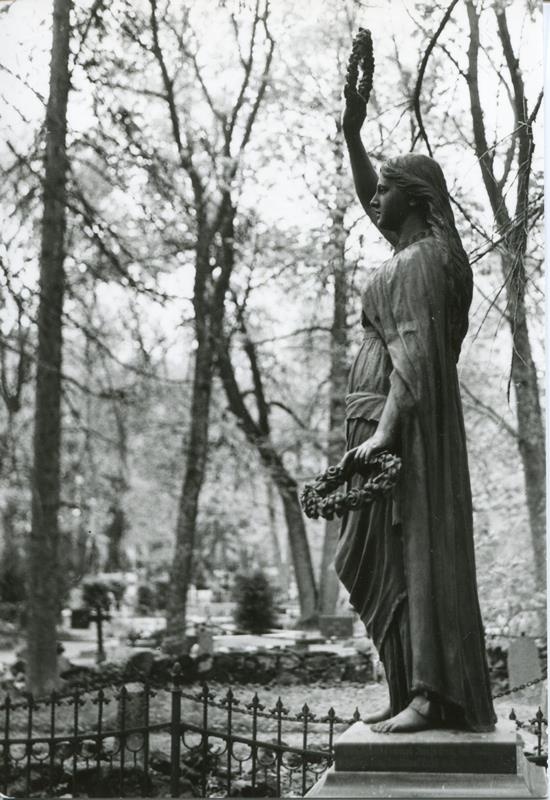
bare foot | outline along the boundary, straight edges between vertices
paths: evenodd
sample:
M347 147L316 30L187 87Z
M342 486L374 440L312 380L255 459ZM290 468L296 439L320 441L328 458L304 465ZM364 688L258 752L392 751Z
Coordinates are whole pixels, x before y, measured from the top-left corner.
M413 732L432 728L437 726L435 720L421 714L413 707L410 705L396 715L372 725L371 729L376 732L386 733L395 732Z
M370 724L379 722L384 720L388 720L391 716L391 708L389 705L382 710L366 716L362 718L363 723Z

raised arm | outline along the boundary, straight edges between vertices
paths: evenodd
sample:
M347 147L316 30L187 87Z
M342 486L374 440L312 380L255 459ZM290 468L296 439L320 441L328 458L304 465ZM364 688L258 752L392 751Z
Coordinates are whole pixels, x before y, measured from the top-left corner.
M374 167L365 149L361 139L360 131L366 117L366 104L363 98L352 88L346 86L344 93L346 103L343 118L343 129L351 164L355 187L359 199L366 213L385 238L394 246L398 238L391 232L385 231L378 226L377 218L369 204L376 191L378 176Z

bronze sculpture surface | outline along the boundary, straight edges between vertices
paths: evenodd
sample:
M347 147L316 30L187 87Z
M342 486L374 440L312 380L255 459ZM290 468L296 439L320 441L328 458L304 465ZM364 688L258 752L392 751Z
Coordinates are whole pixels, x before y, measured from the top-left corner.
M440 725L480 731L493 730L495 721L476 584L471 497L464 427L456 363L467 328L473 275L456 229L445 178L437 162L425 155L409 154L386 160L378 177L359 136L366 116L366 102L351 82L346 87L343 126L358 197L369 216L394 248L394 255L370 276L362 297L364 340L351 369L346 403L347 451L341 466L363 463L381 450L395 451L402 459L402 472L393 497L380 497L368 507L345 512L335 560L336 570L378 651L385 668L391 704L384 712L366 719L379 732L415 731ZM361 482L361 475L351 477L351 487Z

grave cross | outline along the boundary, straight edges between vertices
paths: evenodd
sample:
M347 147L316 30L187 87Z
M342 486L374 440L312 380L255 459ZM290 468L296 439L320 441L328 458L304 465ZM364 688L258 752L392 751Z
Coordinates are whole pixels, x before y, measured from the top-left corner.
M103 643L103 622L111 620L111 616L107 611L106 612L100 604L95 604L90 615L90 620L96 624L97 634L97 650L96 661L98 664L103 662L106 660L106 656Z

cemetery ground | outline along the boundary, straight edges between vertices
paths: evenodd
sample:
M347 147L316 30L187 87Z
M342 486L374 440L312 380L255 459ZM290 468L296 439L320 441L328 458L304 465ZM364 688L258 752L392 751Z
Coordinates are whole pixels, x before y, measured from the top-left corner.
M324 746L326 738L326 725L321 721L332 706L341 719L350 720L357 709L362 715L380 710L387 703L387 689L384 681L365 684L321 683L314 685L295 684L291 686L251 684L232 688L240 709L244 712L256 693L263 708L270 711L281 698L286 709L293 715L299 714L306 702L315 719L309 725L309 747ZM516 693L512 701L509 696L495 700L495 707L500 723L513 727L508 719L512 706L519 719L529 720L540 702L541 692L527 691ZM151 727L170 721L171 696L169 690L156 690L149 717ZM185 695L200 695L202 684L192 684L186 687L182 703L182 717L186 722L200 726L202 721L201 704L186 699ZM102 722L104 731L117 730L120 724L120 709L115 688L105 691L105 708ZM87 700L84 694L80 711L78 728L80 733L94 732L97 728L97 703ZM166 731L150 734L150 751L158 757L168 756L170 745L170 734ZM73 706L61 706L56 712L56 728L59 734L73 732ZM50 724L50 709L45 707L34 712L33 736L47 736ZM290 746L300 747L302 739L302 724L287 722L285 726L284 741ZM249 714L234 711L232 729L235 734L250 734L251 719ZM225 710L212 706L209 711L209 728L222 730L226 724L227 715ZM13 713L11 721L12 736L25 736L27 731L27 715L24 711L19 715ZM261 736L268 739L276 735L276 718L263 718L261 722ZM211 683L207 685L214 698L220 699L224 697L228 689L226 685ZM534 750L537 738L527 729L522 734L527 750ZM130 688L130 698L127 704L128 714L132 714L133 701ZM338 725L335 730L340 734L348 725Z
M243 712L256 694L263 708L270 711L280 699L291 715L299 715L305 703L314 716L310 728L312 744L324 734L325 725L319 721L333 708L339 718L349 721L358 710L361 716L381 710L387 703L387 688L382 673L365 683L338 680L329 676L297 682L288 676L266 682L257 682L252 671L246 683L208 681L208 689L217 700L222 699L230 687L238 702L233 721L234 732L245 735L250 727L250 715ZM250 655L282 649L296 649L301 652L318 653L329 652L346 657L366 650L369 646L357 620L351 638L321 641L321 637L292 630L279 630L263 635L220 633L211 637L211 652L216 653L245 653ZM156 658L161 656L161 647L151 646L152 636L163 627L164 619L159 615L115 617L105 627L106 666L122 665L138 653L150 653ZM97 646L94 626L79 630L72 629L67 625L59 633L64 650L63 657L75 668L96 669ZM499 721L507 723L512 707L520 720L530 720L540 704L544 709L545 682L494 700ZM7 634L5 627L0 639L0 664L4 677L9 673L25 641L12 629ZM182 715L189 723L201 725L201 704L185 698L199 696L203 683L199 680L183 686ZM155 700L151 704L150 725L166 723L170 718L170 680L161 688L155 686ZM97 726L97 704L86 698L86 684L83 680L83 698L78 725L80 733L94 732ZM106 687L103 729L116 729L119 722L118 689ZM33 726L35 735L47 734L51 720L48 709L38 707L34 715ZM72 708L62 706L57 710L56 727L59 732L71 730L74 723ZM209 727L224 728L227 712L213 704L209 714ZM167 752L169 737L165 731L151 736L151 751ZM300 745L301 725L285 725L285 741L290 745ZM26 714L13 714L11 722L13 734L26 735ZM276 719L263 718L262 735L275 732ZM228 618L215 618L211 620L214 630L221 631L228 623ZM535 738L527 729L523 733L527 748L534 746ZM16 688L23 694L24 686L22 680ZM128 710L132 713L132 700L130 696ZM194 617L199 623L203 617L198 614Z
M164 617L162 610L144 614L137 603L123 602L110 608L102 625L102 653L99 659L97 623L81 626L83 607L65 610L57 633L62 650L59 664L64 680L56 697L29 703L23 673L17 666L25 662L23 626L0 622L0 688L11 697L8 704L0 702L0 729L5 732L11 766L5 771L3 791L14 796L119 796L123 781L126 794L164 796L170 794L174 763L181 765L177 796L213 796L228 779L232 782L231 794L251 790L257 780L273 795L275 780L283 796L302 796L325 770L335 741L357 717L381 710L387 703L387 687L374 650L359 620L347 609L338 616L321 619L319 629L297 630L297 607L289 603L277 617L277 627L258 635L239 631L233 602L213 602L210 593L195 597L188 616L189 654L171 655L162 652ZM516 723L508 718L513 707L518 720L529 723L542 703L542 682L524 690L496 698L495 707L501 723L513 729ZM503 674L503 662L494 653L505 641L493 639L493 691L497 694L508 689L515 676ZM537 739L533 725L521 729L526 752L536 755ZM181 754L174 759L174 719L181 720ZM223 736L233 741L231 768L227 766ZM250 740L258 742L256 767L250 761ZM285 755L274 761L274 747L283 746ZM200 731L207 730L207 755ZM272 771L276 762L281 773Z

